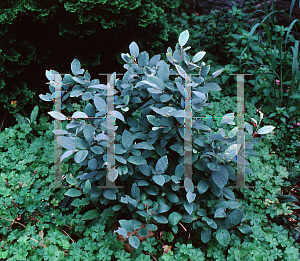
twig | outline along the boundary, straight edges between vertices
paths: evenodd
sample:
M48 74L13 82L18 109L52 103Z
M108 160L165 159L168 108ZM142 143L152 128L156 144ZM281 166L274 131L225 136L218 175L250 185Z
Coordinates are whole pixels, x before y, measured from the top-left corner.
M186 228L179 222L179 223L181 226L185 231L186 232L187 232Z
M63 233L67 235L69 237L70 237L71 240L74 244L75 242L70 236L70 235L61 228L58 229L61 229Z
M0 130L0 132L3 125L5 119L7 115L7 112L2 122Z

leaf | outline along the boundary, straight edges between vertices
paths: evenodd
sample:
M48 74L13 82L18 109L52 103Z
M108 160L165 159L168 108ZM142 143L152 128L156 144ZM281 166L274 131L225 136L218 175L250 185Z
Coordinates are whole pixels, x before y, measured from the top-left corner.
M231 200L235 200L235 196L233 191L228 188L224 188L223 190L223 194L226 198Z
M137 149L153 150L155 150L155 148L151 145L146 142L139 142L141 143L137 143L134 148ZM149 116L148 114L147 116Z
M180 213L176 212L172 212L169 216L168 219L168 223L172 226L176 226L180 220L181 220L182 216Z
M149 123L153 124L152 125L157 127L161 125L161 120L156 118L154 115L146 115L147 118Z
M196 196L196 194L191 192L188 192L186 195L186 197L189 203L193 202L195 200Z
M158 228L156 225L152 224L146 224L146 228L151 231L156 231Z
M257 124L257 121L253 118L251 118L252 121L256 124Z
M222 73L222 71L226 68L223 68L213 73L212 74L211 78L215 78Z
M162 91L160 90L155 89L151 88L146 89L151 93L156 94L162 93Z
M205 56L206 52L202 51L199 51L201 52L196 53L194 57L192 58L192 62L195 63L199 61Z
M193 203L189 203L185 201L184 202L184 207L188 214L191 215L193 211Z
M107 110L107 105L105 101L100 97L99 96L95 96L94 99L94 103L97 109L100 113L100 116L104 116L106 114Z
M248 225L243 224L239 226L238 229L244 234L249 234L253 233L253 232L250 226Z
M39 96L42 100L47 101L52 101L52 95L48 93L45 95L40 94Z
M70 189L65 193L66 196L73 197L80 197L78 196L82 195L81 191L76 189L72 189L74 188Z
M58 136L57 139L56 138L58 144L64 148L69 150L73 150L74 152L75 148L75 144L74 140L69 137L63 136Z
M88 118L88 115L87 114L83 112L77 111L78 112L74 112L71 118L75 119L78 118Z
M73 74L74 75L78 75L80 72L81 67L80 62L76 59L74 59L71 64L71 70Z
M67 118L66 116L59 112L55 111L51 111L47 113L49 114L54 118L58 120L66 120Z
M128 130L124 130L123 134L122 135L122 143L123 147L127 150L131 150L133 147L133 138L131 134Z
M181 66L175 64L176 69L180 76L184 78L185 80L187 76L185 71L184 70Z
M89 205L91 203L90 200L86 199L87 198L79 199L80 198L76 199L70 204L73 206L77 207Z
M108 179L112 182L113 182L117 179L118 175L118 169L114 168L110 170L109 170L107 174Z
M103 193L103 196L107 199L112 200L116 200L116 195L117 194L113 193L113 191L109 189L105 189Z
M228 180L228 176L229 176L227 171L219 170L221 171L212 171L212 178L214 182L219 188L223 188L226 184Z
M167 168L168 163L168 159L167 156L164 156L160 158L156 164L155 170L157 174L158 172L159 174L164 173L164 172Z
M236 156L238 153L240 149L241 145L242 144L233 144L229 146L225 151L225 157L226 155L225 159L229 160Z
M201 180L197 185L197 187L199 194L202 194L206 192L209 186L209 183L207 181L203 180Z
M95 208L94 210L90 210L85 213L82 217L81 220L91 220L97 218L100 214Z
M119 220L119 222L122 228L126 229L126 232L127 230L130 234L133 230L135 230L132 222L130 221L132 220L127 220L121 219L123 220Z
M95 127L92 126L88 124L87 123L84 127L83 132L85 138L87 142L91 142L95 139L94 138Z
M159 206L156 211L158 214L167 212L170 208L168 205L164 204L163 204Z
M226 217L226 214L224 209L222 208L218 208L215 213L214 216L214 218L222 218Z
M228 218L229 226L232 227L233 227L239 224L244 217L244 212L240 209L236 209L231 213L230 213Z
M191 179L187 177L185 177L184 181L184 185L186 192L193 192L194 190L194 185Z
M135 43L137 42L132 42L129 46L129 48L131 56L135 56L135 58L137 58L139 54L139 48L137 44Z
M138 63L140 67L143 67L147 65L149 60L149 54L145 51L144 51L140 53L138 57Z
M138 231L138 235L142 237L147 237L148 235L148 230L146 228L142 228Z
M124 122L125 121L124 117L120 112L116 111L113 111L108 114L110 114L114 116L114 117L119 119Z
M208 83L207 83L202 87L205 88L211 91L218 91L222 90L218 84L212 82Z
M30 120L32 122L34 122L36 120L38 113L39 107L37 106L35 106L32 111L31 113Z
M216 238L219 243L224 246L227 246L230 241L230 235L228 231L229 230L223 229L218 229L216 232Z
M204 79L206 77L210 69L210 65L206 65L201 71L201 75ZM205 85L202 87L207 87Z
M158 222L163 224L167 224L168 223L168 219L162 215L153 215L152 217Z
M217 164L209 162L207 165L209 169L213 170L214 171L220 171L220 166Z
M123 236L123 238L126 238L127 236L127 230L124 228L119 227L118 230L114 230L114 233L118 233L118 234Z
M95 154L101 154L105 151L101 148L103 147L98 146L94 146L90 148Z
M256 132L261 135L263 134L267 134L272 132L275 128L276 127L270 126L265 126L261 128Z
M230 138L232 138L237 134L238 128L239 127L234 127L228 134L229 139Z
M84 161L88 154L88 150L81 150L79 151L75 154L74 159L77 163L82 163L80 162Z
M70 149L72 150L68 150L65 152L64 153L60 158L60 162L64 161L62 160L68 157L74 153L74 149Z
M173 203L177 203L179 200L178 196L175 194L171 192L169 193L166 194L166 195L169 201Z
M211 237L211 229L206 230L202 229L201 230L201 239L203 243L206 243L210 241Z
M155 183L161 186L163 186L165 182L165 178L161 175L160 174L156 175L152 175L154 176L152 178Z
M245 122L245 126L249 134L252 135L253 133L253 129L251 125L249 123Z
M189 34L188 30L183 31L179 36L178 41L178 42L181 47L185 45L187 42L189 38Z
M91 183L89 179L85 181L85 188L84 186L83 192L87 194L91 189Z
M135 183L134 182L131 188L131 195L133 198L138 200L139 202L140 194L140 190L137 184Z
M147 164L147 161L141 156L129 156L127 159L127 161L131 163L136 165L140 165Z
M234 118L234 113L227 113L229 114L225 114L222 118L221 123L222 124L226 123L231 125L235 125Z

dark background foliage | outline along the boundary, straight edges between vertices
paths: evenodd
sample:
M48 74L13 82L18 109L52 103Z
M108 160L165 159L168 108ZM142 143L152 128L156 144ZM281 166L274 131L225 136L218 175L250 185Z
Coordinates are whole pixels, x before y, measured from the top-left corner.
M39 106L41 114L49 111L50 105L46 106L40 101L38 94L48 92L48 87L45 83L45 71L54 68L62 73L69 67L71 62L75 57L81 61L83 66L88 67L91 74L96 76L100 73L125 73L120 57L121 52L126 51L130 42L136 41L142 49L147 49L151 56L162 51L165 47L170 29L166 18L167 14L179 7L181 0L156 1L144 0L125 2L127 1L106 1L102 0L88 1L60 0L43 1L37 0L15 0L0 2L0 30L1 34L0 47L1 56L0 61L0 88L1 124L6 116L4 124L11 126L16 123L11 113L20 113L25 116L29 114L35 105ZM106 81L106 76L98 77L102 83ZM17 107L11 106L11 101L17 101Z

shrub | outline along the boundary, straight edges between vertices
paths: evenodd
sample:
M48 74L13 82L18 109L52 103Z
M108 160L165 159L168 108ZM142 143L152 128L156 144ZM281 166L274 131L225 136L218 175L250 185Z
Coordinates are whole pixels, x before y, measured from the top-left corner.
M208 78L210 66L202 62L200 66L196 64L203 58L206 52L197 52L192 59L186 53L189 47L183 48L190 36L187 30L180 34L174 53L169 46L167 53L167 59L177 70L169 69L169 65L160 59L160 55L156 55L150 59L146 51L140 53L137 45L134 41L129 46L130 54L122 54L122 58L127 64L123 66L128 70L120 81L113 73L108 85L100 84L98 80L91 80L89 74L82 69L78 60L74 59L71 65L73 76L67 75L62 79L56 71L47 71L46 75L50 82L49 88L52 94L40 95L41 99L51 102L55 93L55 86L63 85L63 91L69 90L69 85L73 87L72 91L62 96L62 101L74 96L82 98L85 112L77 111L69 118L57 111L48 112L53 118L60 120L93 117L97 119L73 121L66 126L68 130L62 132L63 136L57 140L67 151L62 155L61 160L75 153L74 160L82 166L86 166L85 173L81 175L67 175L67 182L73 187L64 194L77 199L72 203L76 207L83 204L82 195L97 208L86 212L82 220L91 220L97 217L101 208L111 206L122 218L119 222L121 226L116 232L124 236L138 228L140 236L147 236L148 230L157 231L157 225L167 224L176 235L180 224L200 231L203 244L209 242L213 234L221 245L226 246L231 239L228 230L243 222L244 214L240 203L236 201L233 191L226 186L229 180L236 181L232 165L235 157L241 148L236 143L237 127L227 133L222 127L229 124L234 126L233 113L224 115L220 127L220 133L212 130L213 118L203 121L203 107L208 106L207 101L209 92L222 90L219 85L210 81L221 73L223 69L216 71ZM193 179L185 173L184 145L188 140L185 135L185 95L189 94L187 87L192 89L194 117L200 117L193 121L192 128L197 130L191 133L194 141L193 153L189 158L189 168L193 164ZM110 128L104 117L107 110L112 112L107 115L108 119L114 115L120 123L113 128L116 132L114 158L119 163L115 166L106 157L105 150L112 152L111 142L114 136L108 133ZM115 98L116 108L123 111L113 110L110 103L99 96L108 94L109 86L118 88ZM141 242L135 235L128 238L130 245L137 249ZM252 145L260 141L260 138L253 138L245 149L246 153L253 154ZM269 133L275 127L267 126L257 131L261 134ZM121 187L112 188L104 187L109 182ZM73 109L69 102L62 106L62 111L66 108ZM252 127L246 122L247 131L252 135ZM195 75L190 78L189 72L199 70ZM141 221L146 222L146 229L141 228ZM133 117L134 112L140 115L138 120ZM191 83L186 82L191 78ZM177 187L182 183L183 187Z

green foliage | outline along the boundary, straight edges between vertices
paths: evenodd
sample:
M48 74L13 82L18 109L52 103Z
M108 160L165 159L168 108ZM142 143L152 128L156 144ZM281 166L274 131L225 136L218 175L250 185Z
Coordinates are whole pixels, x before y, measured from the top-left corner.
M77 189L70 188L65 194L75 198L83 194L100 210L105 204L107 207L120 204L122 213L129 215L130 220L119 220L121 227L116 232L126 235L136 229L141 229L141 221L158 224L168 224L174 233L178 234L178 222L192 224L194 229L201 231L201 240L205 243L209 242L214 229L218 231L218 242L228 245L228 229L235 227L244 219L244 213L235 200L234 193L225 187L230 180L236 181L231 165L240 148L236 145L235 137L224 130L212 131L213 120L209 119L206 123L201 118L209 92L222 90L218 84L209 81L221 73L223 69L216 71L208 78L210 67L203 62L197 65L205 53L196 53L191 60L183 47L190 37L187 30L180 34L174 53L169 46L166 59L175 66L175 70L169 68L168 64L160 59L160 54L150 58L146 52L140 52L135 41L129 46L130 54L122 54L122 59L127 63L123 66L128 70L120 81L114 72L108 85L100 84L98 80L91 81L84 76L78 60L74 59L71 65L71 70L75 76L67 75L54 81L55 71L45 73L50 82L50 90L53 96L55 84L60 84L67 90L70 84L74 86L71 92L62 97L64 101L69 95L79 97L85 100L84 113L79 111L74 112L71 118L94 117L89 124L82 120L78 122L73 120L66 126L69 134L61 138L63 148L67 149L62 158L70 157L75 151L74 160L82 166L87 166L84 175L77 175L76 180L69 183ZM184 133L185 103L185 89L192 86L194 117L200 116L193 123L192 128L196 130L193 134L194 148L190 159L195 169L193 180L185 174L183 140L187 140ZM118 120L116 130L114 159L118 162L115 167L114 160L107 161L105 150L109 146L105 139L109 139L113 114ZM118 106L114 110L110 101L100 97L109 95L109 88L117 86L117 95L114 102ZM219 127L236 124L229 117L234 115L229 113L223 116ZM139 249L139 239L132 235L128 241L134 248ZM50 115L59 120L69 119L62 113L51 111ZM124 188L104 187L107 181L118 182ZM142 113L138 121L130 115L138 109ZM43 100L50 101L51 94L39 95ZM252 148L246 148L246 152L253 154ZM194 70L196 76L190 77L189 73ZM61 110L70 107L68 103ZM273 127L263 133L269 133ZM114 112L106 114L106 110ZM202 190L203 184L207 189ZM178 187L181 182L184 186Z

